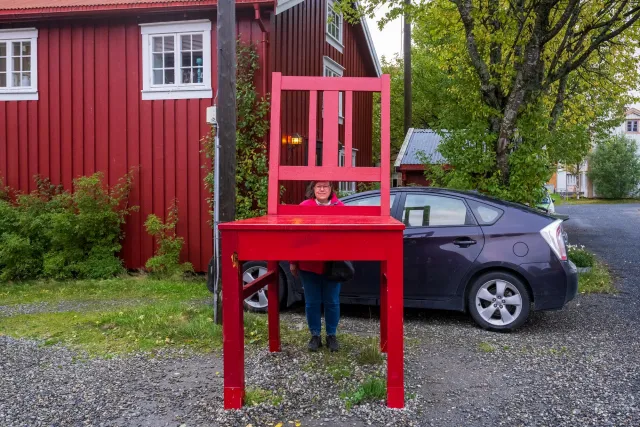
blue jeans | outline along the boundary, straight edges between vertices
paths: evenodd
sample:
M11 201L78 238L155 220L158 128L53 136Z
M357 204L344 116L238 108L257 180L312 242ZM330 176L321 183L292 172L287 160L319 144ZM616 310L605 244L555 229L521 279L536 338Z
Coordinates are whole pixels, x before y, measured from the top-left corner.
M340 283L327 280L324 276L314 273L300 270L299 274L303 285L305 298L305 308L308 325L311 334L319 336L321 332L321 304L324 304L325 327L327 335L335 335L339 321L340 313L340 304L339 297L341 285Z

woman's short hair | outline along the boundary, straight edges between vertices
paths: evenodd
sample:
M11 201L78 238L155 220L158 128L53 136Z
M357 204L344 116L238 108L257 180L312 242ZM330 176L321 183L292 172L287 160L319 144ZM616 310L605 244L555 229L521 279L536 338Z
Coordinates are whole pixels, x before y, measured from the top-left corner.
M315 195L314 188L317 182L325 182L323 181L311 181L307 187L306 191L305 196L308 199L315 199ZM329 200L333 199L334 194L333 187L333 183L329 181L327 181L331 187L331 192L329 196Z

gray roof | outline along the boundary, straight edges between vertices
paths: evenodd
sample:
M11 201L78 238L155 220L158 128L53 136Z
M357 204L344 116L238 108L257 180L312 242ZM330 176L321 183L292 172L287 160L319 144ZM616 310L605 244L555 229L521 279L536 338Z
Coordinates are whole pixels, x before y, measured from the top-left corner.
M437 149L442 139L435 131L427 129L418 129L410 128L401 148L394 166L397 167L404 165L419 165L423 164L420 153L432 159L432 163L437 164L442 164L447 162L445 160Z

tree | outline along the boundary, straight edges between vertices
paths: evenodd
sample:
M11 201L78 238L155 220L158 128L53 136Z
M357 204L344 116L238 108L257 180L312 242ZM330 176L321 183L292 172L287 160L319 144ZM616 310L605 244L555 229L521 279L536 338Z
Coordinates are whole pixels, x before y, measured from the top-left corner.
M635 141L620 135L616 135L601 141L590 157L590 169L588 173L589 178L593 180L597 193L604 198L625 198L638 193L640 182L640 157L638 157L638 147Z
M581 0L434 0L415 4L409 8L414 25L413 76L413 92L427 91L430 106L425 115L435 130L448 130L440 150L452 167L451 172L442 176L443 184L455 187L474 188L514 200L533 202L551 173L553 164L560 160L564 145L570 144L583 155L589 151L591 134L604 131L620 118L625 104L633 101L627 94L638 79L634 49L639 37L640 4L626 0L605 0L600 2ZM403 12L404 0L365 0L359 11L370 15L380 3L390 4L390 11L379 24L383 25Z

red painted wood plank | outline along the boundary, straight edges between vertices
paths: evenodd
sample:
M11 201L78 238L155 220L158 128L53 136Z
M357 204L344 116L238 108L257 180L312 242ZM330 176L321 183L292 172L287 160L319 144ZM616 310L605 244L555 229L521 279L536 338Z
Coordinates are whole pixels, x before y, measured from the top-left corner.
M188 228L189 259L198 260L200 255L201 245L201 231L200 204L205 195L200 193L201 183L199 177L200 160L199 139L200 141L199 122L199 101L191 99L187 101L187 115L185 123L187 127L187 147L188 151L187 156L188 168L189 172L188 177Z
M176 125L175 118L175 100L168 100L164 102L164 118L163 122L164 126L164 167L165 173L164 184L165 202L168 208L176 197L175 145L175 129Z
M199 149L200 163L201 167L198 168L199 174L200 200L201 243L200 246L200 255L198 271L206 271L208 263L213 254L213 231L211 227L212 221L212 216L210 213L211 208L206 200L210 194L205 188L204 181L206 175L206 171L211 169L211 165L210 161L203 152ZM212 104L212 100L208 99L201 99L199 111L200 115L199 120L200 126L199 139L209 131L210 127L206 122L206 108ZM200 144L198 141L198 146L200 149Z
M73 178L84 175L84 146L85 142L84 137L84 88L83 69L85 63L83 51L83 26L74 26L71 33L72 45L71 55L72 59L72 73L73 77L72 94L72 113L73 117L72 122L73 127L72 131L73 151Z
M381 77L382 86L381 95L381 154L380 159L381 205L382 215L390 215L390 76L386 74Z
M379 92L381 89L381 81L377 78L365 78L343 77L338 79L330 77L324 77L320 78L316 77L298 76L283 76L282 83L282 90L309 90L310 87L321 87L326 91L344 91L349 90L365 92Z
M50 177L49 152L50 148L49 117L50 112L49 105L49 82L51 77L49 73L49 60L50 40L49 36L50 32L47 27L40 27L38 37L38 86L39 90L38 111L38 150L39 154L38 159L38 164L39 174L45 177Z
M18 102L7 102L7 180L6 184L14 188L18 189L20 184L19 181L19 149L18 114Z
M29 168L28 172L29 180L27 192L35 189L34 176L39 173L38 168L39 153L38 144L38 101L28 101L28 132L29 146L28 150L29 162Z
M187 116L187 100L176 100L176 112L175 119L177 124L176 129L176 189L178 200L178 222L176 230L179 236L183 237L187 243L183 247L181 253L182 260L192 259L189 253L188 215L189 211L188 198L188 177L190 170L188 167L188 159Z
M280 163L280 137L281 103L281 84L282 78L281 73L272 73L272 90L270 140L269 179L268 177L268 214L277 214L277 206L279 203L279 183L278 170Z
M19 168L19 188L23 191L28 191L29 183L30 179L29 175L28 142L29 144L28 135L28 108L27 101L18 101L18 120L16 124L19 128L19 131L17 143L19 144L18 155L18 160L17 164Z
M108 81L109 103L109 113L108 117L109 123L109 185L115 185L127 172L127 127L126 76L126 69L128 65L126 60L125 29L124 25L110 25L109 32L108 48L109 54L109 77Z
M58 102L60 103L60 138L61 160L61 177L64 187L69 189L72 188L73 174L72 119L72 85L71 28L67 25L61 27L60 32L60 97Z
M2 179L5 185L7 184L8 164L8 158L7 135L8 125L6 111L7 102L0 102L0 179Z
M153 147L153 182L152 187L147 191L153 191L154 195L153 212L159 217L163 219L166 217L167 204L164 193L165 180L164 161L164 134L165 130L163 125L164 115L163 101L154 101L152 105L153 117L152 141Z
M126 61L127 65L126 74L127 108L127 150L128 168L134 168L134 178L129 199L130 206L140 206L141 187L140 174L140 117L139 112L140 88L139 83L140 79L139 68L141 60L139 56L140 36L138 25L131 24L126 27ZM133 212L127 223L126 236L127 240L126 244L131 250L129 257L126 261L128 266L132 268L137 268L144 264L141 259L142 249L140 242L140 235L147 233L142 229L141 212Z
M308 128L308 166L314 166L317 164L316 159L316 145L317 123L316 124L317 116L317 91L309 91L309 105Z
M327 216L342 215L367 216L380 216L380 207L376 206L340 206L340 209L323 210L319 210L326 207L322 206L313 206L285 205L283 204L278 206L278 215L323 215Z
M48 74L50 94L49 99L49 130L50 160L49 162L51 183L56 184L61 184L61 148L60 144L61 132L60 93L60 32L58 28L52 27L50 31L49 56L49 70Z
M374 182L380 181L380 172L381 168L375 167L360 167L356 168L348 166L342 167L336 165L332 166L311 167L305 166L279 166L279 180L284 181L290 180L297 181L326 180L335 182L340 181L351 181Z
M329 91L325 90L323 93L324 113L323 124L323 166L338 166L338 130L339 92L335 91ZM335 78L334 78L331 80L340 80Z
M95 63L95 30L93 26L85 26L83 33L83 56L84 60L83 69L83 87L84 91L83 98L83 123L84 127L83 132L84 149L83 174L90 175L94 173L96 169L95 142Z
M352 111L353 91L346 91L344 95L345 96L344 127L344 135L345 157L345 166L352 166L352 149L353 143L352 139L353 133L353 116Z
M104 175L105 181L109 182L109 152L110 148L109 103L109 27L106 25L101 25L95 28L95 157L96 171L101 171Z
M140 161L141 165L140 170L140 185L141 189L140 210L141 222L145 221L149 214L153 213L153 203L154 199L153 182L153 120L152 107L153 101L140 101ZM153 254L153 238L141 228L140 236L141 248L141 260L143 265Z

